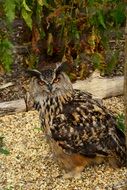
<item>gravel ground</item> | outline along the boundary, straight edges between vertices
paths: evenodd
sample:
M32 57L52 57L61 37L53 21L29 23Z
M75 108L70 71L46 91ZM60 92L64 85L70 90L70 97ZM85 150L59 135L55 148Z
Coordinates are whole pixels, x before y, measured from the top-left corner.
M106 107L114 113L112 114L119 115L117 114L122 114L124 110L123 100L123 96L118 96L120 97L112 97L108 99L104 99L103 102L104 106Z
M45 139L43 132L38 128L40 127L38 115L37 111L29 111L29 112L6 116L0 118L0 135L4 136L4 142L7 149L11 152L7 156L0 154L0 190L114 190L127 190L127 168L117 169L113 169L106 165L100 165L92 167L87 167L82 174L81 179L63 179L63 171L60 170L57 164L53 158ZM123 113L123 102L122 97L119 98L113 98L104 100L104 104L115 113Z

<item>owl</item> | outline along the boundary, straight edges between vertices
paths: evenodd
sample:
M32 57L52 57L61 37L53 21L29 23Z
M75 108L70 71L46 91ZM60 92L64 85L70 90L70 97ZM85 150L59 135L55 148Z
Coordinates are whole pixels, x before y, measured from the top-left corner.
M60 165L65 171L65 177L79 177L84 168L85 167L92 164L99 164L103 162L107 162L114 167L118 166L119 167L125 166L127 162L127 155L125 141L125 136L123 132L117 127L117 122L115 116L108 110L99 102L97 100L93 99L91 94L77 90L73 90L72 84L69 78L65 73L62 64L56 64L54 68L49 66L39 71L37 70L30 70L29 72L32 76L30 84L30 95L34 101L34 107L38 110L42 127L48 142L55 157Z

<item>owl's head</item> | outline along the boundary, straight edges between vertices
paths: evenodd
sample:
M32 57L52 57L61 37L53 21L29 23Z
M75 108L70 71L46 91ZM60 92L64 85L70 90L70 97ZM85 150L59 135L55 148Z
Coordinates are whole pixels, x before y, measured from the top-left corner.
M32 95L34 98L35 99L43 100L47 98L53 98L57 97L63 102L64 102L73 95L73 90L71 82L68 76L63 72L63 68L62 64L57 64L56 63L55 68L51 67L45 68L44 69L40 71L36 70L29 70L29 72L32 77L31 83L30 86L30 91Z

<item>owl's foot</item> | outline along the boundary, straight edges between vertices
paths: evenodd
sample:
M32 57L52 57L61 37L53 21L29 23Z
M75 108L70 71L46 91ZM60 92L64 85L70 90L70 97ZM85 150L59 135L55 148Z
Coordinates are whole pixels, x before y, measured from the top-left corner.
M63 177L66 179L72 178L79 179L81 178L81 174L84 168L83 166L78 166L80 167L77 167L71 171L70 171L66 173L65 173Z
M77 174L78 173L74 174L76 173L70 172L69 173L65 173L63 176L64 179L68 179L72 178L79 179L81 178L81 173L79 173Z

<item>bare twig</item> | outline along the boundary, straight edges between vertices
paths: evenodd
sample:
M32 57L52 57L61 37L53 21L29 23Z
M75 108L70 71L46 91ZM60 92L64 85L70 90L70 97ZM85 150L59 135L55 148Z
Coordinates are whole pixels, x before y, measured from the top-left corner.
M121 190L119 189L126 190L127 188L127 181L124 182L116 184L113 185L112 189L115 190Z
M1 90L14 85L14 83L13 82L9 82L0 86L0 90Z

